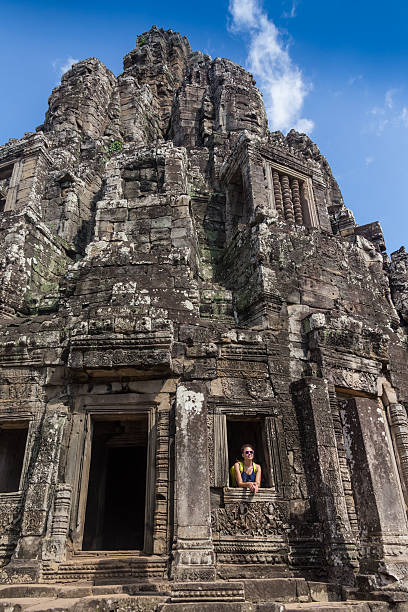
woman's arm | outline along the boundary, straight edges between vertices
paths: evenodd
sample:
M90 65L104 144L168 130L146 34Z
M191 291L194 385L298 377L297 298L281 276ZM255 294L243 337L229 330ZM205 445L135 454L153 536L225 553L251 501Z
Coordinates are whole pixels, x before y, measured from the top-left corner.
M256 478L256 483L258 487L259 488L260 488L261 482L261 467L258 463L257 467Z
M255 479L255 486L253 490L255 494L259 489L261 484L261 467L258 463L257 465L257 469Z
M254 483L248 482L243 482L241 474L240 467L238 462L237 461L234 465L236 479L237 485L238 487L243 488L250 489L252 484Z

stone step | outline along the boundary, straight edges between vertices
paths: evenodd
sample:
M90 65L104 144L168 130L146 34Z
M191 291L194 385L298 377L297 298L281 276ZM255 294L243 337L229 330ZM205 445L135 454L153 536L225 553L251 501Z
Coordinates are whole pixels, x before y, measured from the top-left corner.
M39 598L32 597L24 598L14 598L0 599L0 612L64 612L68 611L75 612L89 612L93 611L104 612L147 612L158 610L162 608L168 598L164 596L153 595L147 596L132 596L125 594L109 595L91 596L75 598L49 598L45 597Z
M210 602L169 602L169 597L152 594L141 596L134 596L121 593L72 598L64 597L40 597L0 598L0 612L143 612L294 612L298 611L313 612L387 612L392 610L396 612L406 612L407 608L401 608L385 602L323 602L285 603L273 601L265 602L231 602L226 601Z
M125 582L133 582L136 580L152 580L159 581L167 577L167 561L160 557L154 557L153 555L148 557L92 557L87 558L83 557L63 563L56 570L52 567L45 567L43 573L43 578L45 582L55 583L82 582L90 582L94 584L117 584Z
M271 601L276 602L306 602L310 600L308 584L303 578L271 578L269 579L245 579L241 581L244 586L245 600L253 602L267 602Z
M284 612L294 612L298 610L308 612L372 612L372 609L367 602L341 602L319 602L295 603L285 604L283 608ZM382 610L388 610L385 606ZM259 612L263 612L262 607ZM268 610L265 607L265 612Z
M144 596L157 595L169 595L170 591L168 583L153 583L127 582L123 584L96 585L79 583L75 584L71 583L67 585L57 584L53 585L41 584L22 584L6 585L0 586L0 600L11 598L80 598L90 596L113 595L120 594Z

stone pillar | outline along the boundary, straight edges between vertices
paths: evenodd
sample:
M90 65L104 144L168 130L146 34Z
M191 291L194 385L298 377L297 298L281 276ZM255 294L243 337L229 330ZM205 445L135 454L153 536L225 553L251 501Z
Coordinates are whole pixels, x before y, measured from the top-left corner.
M404 406L397 403L393 403L388 406L389 419L391 431L398 454L400 469L403 480L403 488L408 494L408 419L407 412Z
M368 398L356 397L348 401L341 413L344 429L346 447L351 468L353 488L360 527L362 557L360 563L361 573L375 573L387 583L393 578L400 579L408 575L408 548L407 521L401 488L387 430L386 416L377 401Z
M291 222L289 223L294 223L295 219L292 200L292 196L290 187L289 178L286 174L283 174L281 179L283 200L283 204L286 221Z
M178 385L176 395L175 473L176 485L176 520L175 539L173 547L173 557L172 576L177 580L213 580L215 576L215 560L210 528L210 499L207 420L207 412L204 387L201 383L185 382Z
M66 541L68 533L71 502L71 484L61 483L56 486L54 502L54 511L51 523L50 536L44 541L42 558L45 560L60 562L66 559Z
M283 201L280 180L278 171L274 170L272 172L275 206L279 216L279 218L284 219Z
M300 197L300 190L299 183L298 179L294 178L291 181L292 197L295 220L296 225L303 225L303 218L302 207Z
M296 382L293 388L300 429L303 434L305 470L308 480L308 486L322 527L323 547L329 575L333 578L351 584L354 580L354 568L358 566L356 560L356 547L349 520L339 465L335 433L331 412L327 382L321 378L308 377Z

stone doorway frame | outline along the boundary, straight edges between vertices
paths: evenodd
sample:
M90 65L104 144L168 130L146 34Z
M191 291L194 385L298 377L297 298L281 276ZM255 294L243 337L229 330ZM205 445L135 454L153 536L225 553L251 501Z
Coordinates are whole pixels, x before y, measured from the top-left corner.
M72 505L70 528L72 534L73 554L78 555L96 556L99 551L83 551L82 549L91 460L92 432L92 420L96 417L104 417L129 418L133 416L146 416L148 424L147 467L146 480L145 525L144 544L143 549L126 551L133 555L144 554L152 554L154 550L154 530L156 470L157 426L157 405L152 403L146 404L137 404L127 396L121 396L122 400L127 397L129 403L114 404L115 397L94 396L94 398L88 397L80 412L74 415L73 422L73 434L78 436L77 444L69 451L68 466L74 462ZM111 551L113 557L118 551Z

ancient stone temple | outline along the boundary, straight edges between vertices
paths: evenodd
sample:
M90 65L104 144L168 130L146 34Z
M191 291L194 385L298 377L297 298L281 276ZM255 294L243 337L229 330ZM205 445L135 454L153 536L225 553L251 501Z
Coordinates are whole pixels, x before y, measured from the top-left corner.
M408 256L403 248L388 258L379 223L357 226L326 160L305 134L269 132L262 98L250 74L233 62L193 52L185 36L152 27L124 59L124 72L116 77L94 57L74 65L51 95L43 126L0 147L0 325L0 610L67 610L260 611L307 610L408 610L408 414ZM231 486L229 471L245 442L253 445L262 471L261 489L255 494Z

